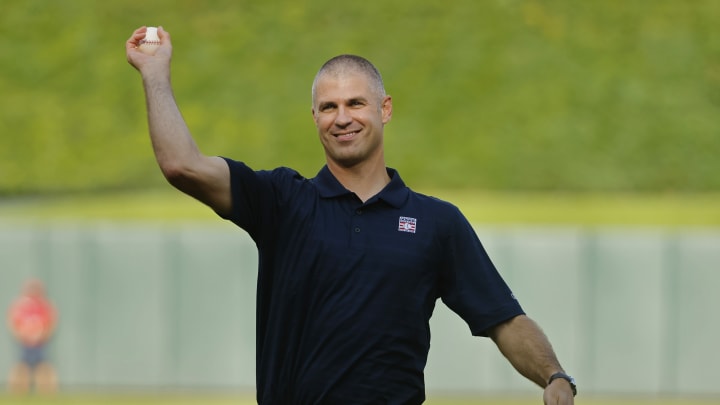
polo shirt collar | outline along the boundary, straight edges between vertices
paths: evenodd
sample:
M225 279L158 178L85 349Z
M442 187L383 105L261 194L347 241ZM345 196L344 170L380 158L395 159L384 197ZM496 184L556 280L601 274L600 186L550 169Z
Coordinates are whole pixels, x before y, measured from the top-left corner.
M388 175L390 176L390 183L385 186L376 196L371 198L368 203L378 199L383 201L396 208L401 207L407 199L409 194L409 190L396 170L391 168L387 168ZM317 186L319 193L322 198L333 198L338 197L354 193L347 189L333 176L326 164L312 181Z

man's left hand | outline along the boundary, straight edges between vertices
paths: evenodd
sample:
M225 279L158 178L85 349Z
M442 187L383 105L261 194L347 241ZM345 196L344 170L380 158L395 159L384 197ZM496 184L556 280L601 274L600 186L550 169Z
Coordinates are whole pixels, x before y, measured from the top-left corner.
M558 378L545 388L543 397L545 405L574 405L574 398L572 390L569 383L567 381Z

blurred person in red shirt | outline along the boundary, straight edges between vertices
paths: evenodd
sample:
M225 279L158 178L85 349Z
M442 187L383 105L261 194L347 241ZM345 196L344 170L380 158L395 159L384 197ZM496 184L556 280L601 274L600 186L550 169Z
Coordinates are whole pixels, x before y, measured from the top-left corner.
M47 359L46 347L54 331L57 320L57 313L52 303L47 299L43 283L37 279L31 279L25 283L22 293L12 304L8 312L8 325L13 336L21 347L21 359L12 369L8 381L8 387L11 393L29 393L33 387L38 393L54 393L57 388L57 377L54 368Z

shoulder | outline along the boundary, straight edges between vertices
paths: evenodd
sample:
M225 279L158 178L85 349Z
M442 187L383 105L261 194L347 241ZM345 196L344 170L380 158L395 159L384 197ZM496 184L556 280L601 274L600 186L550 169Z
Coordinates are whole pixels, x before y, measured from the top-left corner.
M460 209L454 204L441 198L420 193L411 190L410 195L411 204L417 206L425 218L430 219L436 233L435 235L439 241L468 240L475 239L474 235L475 233L474 229Z
M284 184L305 183L308 179L306 178L294 169L287 167L279 167L269 170L260 170L255 173L259 176L265 178L275 183L280 185Z
M451 221L466 220L460 209L452 203L446 200L414 191L410 189L410 195L411 203L416 204L423 209L437 216L437 219L444 221Z
M273 169L263 170L255 170L251 168L243 162L227 158L223 158L227 163L229 168L233 190L254 191L260 192L264 189L272 190L277 193L287 189L294 191L294 187L308 182L308 179L303 176L297 171L288 167L278 167Z
M241 161L237 161L229 158L223 157L223 159L227 162L230 172L233 177L239 177L250 176L259 177L274 181L305 179L295 170L288 167L279 167L268 170L254 170L245 163Z

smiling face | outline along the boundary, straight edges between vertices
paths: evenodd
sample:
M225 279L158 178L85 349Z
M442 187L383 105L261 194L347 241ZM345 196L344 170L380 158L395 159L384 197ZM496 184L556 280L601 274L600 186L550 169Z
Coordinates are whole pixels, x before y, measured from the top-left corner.
M351 168L363 163L372 162L384 165L383 144L383 129L385 124L390 121L392 114L392 102L391 97L378 90L378 86L373 86L373 82L368 75L359 70L352 69L339 72L320 74L315 82L313 94L313 116L328 164L347 168Z

